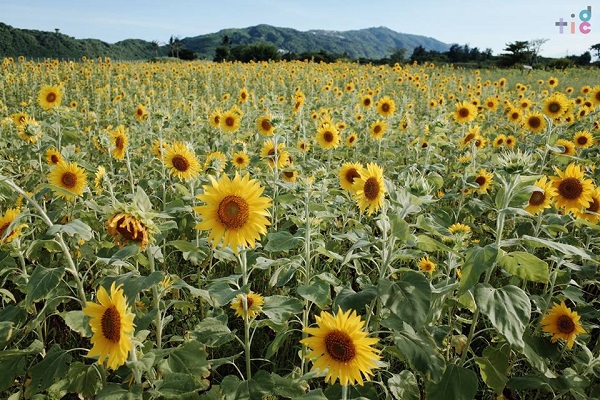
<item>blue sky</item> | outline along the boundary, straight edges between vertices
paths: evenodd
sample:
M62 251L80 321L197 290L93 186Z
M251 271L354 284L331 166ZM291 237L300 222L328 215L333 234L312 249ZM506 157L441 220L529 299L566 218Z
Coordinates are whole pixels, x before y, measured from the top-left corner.
M600 2L596 0L477 0L419 0L415 1L395 0L223 0L219 1L187 0L178 1L140 0L104 0L98 1L76 0L0 0L0 22L20 28L52 31L58 27L62 33L78 38L96 38L110 43L129 38L136 38L166 42L172 34L181 38L214 32L227 28L242 28L263 23L281 27L289 27L303 31L313 29L350 30L379 26L384 26L399 32L430 36L447 43L467 44L482 49L491 48L494 54L500 54L507 43L519 40L548 39L542 48L541 55L555 57L584 53L592 45L600 42ZM579 13L588 6L592 7L587 34L580 33ZM568 24L561 33L555 24L560 18ZM571 21L576 22L574 35L570 30Z

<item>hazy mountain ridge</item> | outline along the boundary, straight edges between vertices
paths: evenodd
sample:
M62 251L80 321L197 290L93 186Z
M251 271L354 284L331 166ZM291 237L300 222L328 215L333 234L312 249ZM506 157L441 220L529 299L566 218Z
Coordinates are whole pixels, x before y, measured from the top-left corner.
M213 59L217 47L222 46L224 38L228 38L230 47L260 43L271 43L283 51L297 53L325 51L336 54L345 54L350 58L380 59L388 56L397 48L406 48L408 54L419 45L428 50L445 51L449 49L449 45L433 38L418 35L399 33L384 27L376 27L357 30L343 31L319 30L300 31L290 28L282 28L263 24L245 28L235 28L225 29L218 32L179 39L180 43L197 54L199 58ZM110 44L97 39L78 39L59 32L52 32L15 28L0 22L0 57L19 56L46 58L60 58L77 59L83 57L108 57L116 59L147 59L168 54L170 45L164 44L159 47L154 43L139 39L129 39Z

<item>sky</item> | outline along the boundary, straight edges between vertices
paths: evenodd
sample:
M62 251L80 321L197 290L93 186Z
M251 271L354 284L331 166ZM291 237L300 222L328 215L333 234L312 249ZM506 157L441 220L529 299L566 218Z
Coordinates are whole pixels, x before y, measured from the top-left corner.
M110 43L132 38L165 43L173 36L182 38L215 32L228 28L243 28L260 24L266 24L300 30L322 29L342 31L384 26L398 32L429 36L449 44L464 44L484 50L490 48L494 54L501 54L508 43L522 40L547 39L539 54L548 57L561 57L581 54L600 41L600 0L410 0L222 0L218 1L190 0L103 0L99 1L79 0L0 0L0 21L17 28L53 31L59 28L61 33L77 38L94 38ZM556 24L561 18L565 25L562 33ZM571 23L574 23L575 33L571 33Z

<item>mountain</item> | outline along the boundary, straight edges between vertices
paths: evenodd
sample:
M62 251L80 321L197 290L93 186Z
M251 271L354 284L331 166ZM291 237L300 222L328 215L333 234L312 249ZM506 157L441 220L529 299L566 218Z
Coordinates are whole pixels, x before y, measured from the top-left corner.
M195 52L202 58L213 58L216 48L222 45L224 36L228 38L230 46L245 45L256 43L271 43L283 51L296 53L325 51L329 53L344 54L353 59L363 58L374 59L380 59L388 56L400 48L406 48L409 55L416 46L423 46L426 50L447 51L450 45L429 37L411 34L399 33L384 27L376 27L358 30L342 31L315 30L301 31L289 28L274 27L269 25L259 25L241 29L224 29L219 32L181 39L182 43L188 48Z
M267 25L259 25L251 27L238 29L225 29L214 33L178 39L179 44L197 54L199 58L213 59L216 48L223 45L224 37L228 38L230 47L260 43L271 43L284 52L300 53L324 51L333 54L344 54L353 59L363 58L378 59L387 57L400 47L406 49L409 55L416 46L421 46L428 50L433 50L443 52L449 49L449 45L429 37L400 33L384 27L345 31L312 30L304 31ZM164 56L169 53L170 45L159 46L155 43L137 39L128 39L112 44L95 39L77 39L59 32L50 32L15 28L0 22L0 57L17 57L22 55L31 58L50 58L79 59L84 56L89 58L102 57L124 60L150 59L159 56Z

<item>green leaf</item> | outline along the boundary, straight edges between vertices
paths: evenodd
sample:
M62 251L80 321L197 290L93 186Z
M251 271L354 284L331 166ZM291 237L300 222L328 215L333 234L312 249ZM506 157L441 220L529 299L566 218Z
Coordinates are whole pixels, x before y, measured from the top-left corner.
M37 301L51 297L54 291L59 284L65 272L65 268L46 268L42 266L37 266L33 271L31 276L27 285L26 306L29 307Z
M498 254L498 247L493 243L482 248L478 246L468 251L463 265L461 269L462 275L459 285L458 293L460 296L477 284L482 273L493 266L496 261Z
M482 313L487 316L492 324L505 338L510 344L522 350L524 346L523 335L529 322L531 311L531 306L529 298L526 292L516 286L508 285L498 289L492 287L488 285L480 284L475 288L475 300Z
M8 270L12 268L17 268L17 264L14 257L11 256L9 252L0 251L0 267L4 270Z
M299 400L328 400L321 389L315 389L317 390L312 390L308 392L302 396L297 398Z
M230 285L226 282L215 282L208 287L208 291L216 307L221 307L227 304L236 296L243 291L232 289Z
M163 380L156 383L157 391L160 399L198 399L197 391L204 390L210 387L208 381L198 379L192 375L184 373L170 373L164 376Z
M78 219L76 219L64 225L54 225L49 228L47 232L48 235L54 235L58 233L65 233L69 236L79 235L80 238L86 241L93 239L93 232L90 226Z
M421 250L426 252L445 251L449 252L454 253L455 251L441 242L426 235L422 234L417 236L417 247Z
M114 277L107 277L102 280L101 285L108 289L114 281L116 286L123 285L123 292L127 299L128 305L132 305L135 301L136 297L142 292L151 288L163 280L164 276L164 272L160 271L156 271L147 276L140 276L137 271L131 271L131 272Z
M409 224L396 213L389 213L388 216L390 224L391 232L392 235L399 239L401 243L407 242L405 241L409 233Z
M588 252L582 248L567 244L531 236L527 235L523 235L522 239L532 244L536 243L544 247L554 249L558 251L567 256L578 256L588 260L593 258L593 255Z
M430 283L424 275L415 271L408 270L402 272L399 279L393 282L386 280L380 280L379 285L379 293L382 304L401 320L411 325L415 330L419 330L424 324L428 315L432 296Z
M42 392L47 389L57 380L66 376L68 371L68 365L71 360L71 357L67 351L61 349L59 345L53 345L43 360L30 368L31 378L31 382L26 391L28 397L34 394Z
M276 324L283 324L292 316L301 312L304 306L303 302L298 299L279 295L265 297L265 302L262 309L263 313Z
M508 272L525 280L543 283L547 283L549 278L549 267L546 262L531 254L526 252L515 251L510 253L505 254L498 259L498 264Z
M530 336L527 331L524 336L524 341L525 345L523 349L523 353L531 365L543 374L546 378L556 378L557 374L548 367L547 358L540 356L539 352L544 346L548 346L548 340L544 338Z
M314 277L310 285L299 285L297 291L299 295L305 299L317 304L319 308L323 309L327 307L331 303L330 290L330 285L318 277Z
M0 321L0 347L4 347L8 342L10 342L13 336L14 332L14 325L13 321Z
M348 285L342 288L335 298L332 309L336 310L340 308L344 311L351 309L355 310L360 313L366 304L368 304L378 295L378 287L374 285L365 286L360 292L356 292Z
M172 350L169 355L167 362L171 371L175 373L181 373L199 377L206 377L209 373L209 364L207 360L207 354L200 342L194 340L185 343Z
M435 382L439 381L442 376L445 365L444 359L437 350L435 343L429 334L425 332L416 333L410 326L405 323L404 330L395 331L394 338L394 342L401 353L412 367L430 379Z
M449 363L439 383L426 385L428 394L426 398L429 400L470 400L475 398L478 388L478 382L477 375L471 370Z
M475 357L475 361L479 368L482 379L486 384L489 387L497 392L501 392L505 386L508 381L508 377L504 373L499 370L492 360L490 360L484 357Z
M93 333L91 330L88 319L86 318L84 313L80 310L71 311L60 313L60 315L64 320L67 325L72 330L78 333L83 337L91 337Z
M192 243L188 241L182 240L176 240L165 243L174 247L178 250L182 252L184 260L189 261L194 265L198 266L205 260L209 251L209 247L198 247Z
M300 243L300 238L293 236L289 231L280 231L267 234L268 241L263 249L268 252L275 252L293 249L295 247Z
M403 370L400 374L395 374L390 378L388 379L387 384L394 398L400 400L420 400L421 397L419 387L416 379L413 373L407 370Z
M69 391L71 392L80 394L88 398L94 397L103 386L103 381L107 378L103 368L98 366L97 364L86 365L80 362L75 362L70 366L67 378L69 382Z
M33 240L25 252L25 257L28 258L37 257L41 249L44 249L49 252L54 253L61 252L62 249L57 241L53 239L45 240L37 239Z
M218 318L208 317L203 319L191 333L192 336L201 343L209 347L219 347L233 340L235 336L228 327L226 319L224 321Z
M142 392L141 387L137 385L121 387L120 385L111 383L107 383L103 388L96 396L95 400L142 400Z

